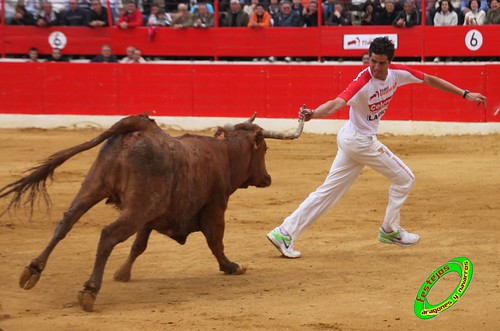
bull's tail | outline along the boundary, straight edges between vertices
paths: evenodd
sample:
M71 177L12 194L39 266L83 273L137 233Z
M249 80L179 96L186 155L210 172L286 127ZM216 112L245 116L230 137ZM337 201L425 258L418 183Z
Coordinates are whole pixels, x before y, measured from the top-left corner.
M50 199L46 188L46 184L48 179L52 180L55 169L69 159L77 154L90 149L100 144L107 139L115 135L130 132L146 130L154 121L150 120L146 113L141 115L131 116L123 119L116 123L110 128L91 140L67 149L57 152L38 165L27 170L28 175L17 180L0 189L0 199L13 195L5 210L0 213L0 217L13 207L17 208L22 205L29 207L30 215L32 214L35 202L40 196L49 207L50 205Z

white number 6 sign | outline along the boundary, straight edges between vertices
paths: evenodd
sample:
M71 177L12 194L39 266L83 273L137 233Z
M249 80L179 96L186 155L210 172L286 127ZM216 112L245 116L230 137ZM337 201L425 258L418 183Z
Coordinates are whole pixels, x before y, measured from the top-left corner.
M465 39L465 43L467 48L472 51L476 51L481 48L481 47L483 43L483 37L480 31L476 30L471 30L466 34Z

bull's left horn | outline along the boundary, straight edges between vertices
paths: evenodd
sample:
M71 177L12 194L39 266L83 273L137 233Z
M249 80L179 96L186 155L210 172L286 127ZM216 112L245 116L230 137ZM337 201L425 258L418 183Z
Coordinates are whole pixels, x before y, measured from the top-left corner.
M298 138L301 134L303 130L304 124L304 120L303 118L299 120L299 124L295 132L291 133L286 133L267 130L263 130L263 134L264 138L281 139L285 140L289 140Z
M224 129L228 131L234 131L235 124L228 123L224 125ZM244 122L242 123L245 123L252 124L256 117L257 113L255 111L252 116L247 120Z

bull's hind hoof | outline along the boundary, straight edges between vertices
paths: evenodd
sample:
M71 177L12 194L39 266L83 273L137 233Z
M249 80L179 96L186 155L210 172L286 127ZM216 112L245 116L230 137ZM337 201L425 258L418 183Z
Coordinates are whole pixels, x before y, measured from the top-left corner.
M34 287L37 283L40 278L41 274L41 272L29 266L28 266L26 267L25 267L20 277L19 281L19 285L22 289L28 290Z
M246 271L246 267L242 266L240 267L238 264L231 262L229 269L225 270L223 270L225 274L230 275L240 275L245 273Z
M131 277L131 274L130 269L122 267L121 268L117 270L114 274L114 279L115 281L126 282L130 281Z
M246 267L242 266L238 266L238 268L231 274L234 275L240 275L245 273L246 271Z
M85 290L78 292L78 301L83 310L87 312L92 312L96 296L91 292L86 290Z

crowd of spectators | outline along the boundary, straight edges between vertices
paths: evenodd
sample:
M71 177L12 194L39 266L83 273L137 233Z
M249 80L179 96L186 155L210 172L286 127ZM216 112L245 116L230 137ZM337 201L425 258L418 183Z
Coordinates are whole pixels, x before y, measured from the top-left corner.
M392 25L398 27L410 27L422 23L422 0L368 0L362 4L359 0L322 0L322 19L318 17L318 0L259 0L220 0L218 17L214 17L214 5L204 0L112 0L108 2L104 0L5 0L5 19L7 24L20 25L32 25L41 27L52 26L87 26L95 28L109 26L110 23L122 29L130 29L138 26L183 28L191 27L200 28L214 27L216 19L220 27L247 27L254 28L277 27L306 27L322 25L332 26L347 25ZM469 25L500 24L499 0L427 0L425 10L427 25ZM108 17L107 2L111 6Z
M144 26L148 27L148 40L152 40L160 28L184 29L188 28L207 29L217 25L221 27L246 27L254 29L277 27L303 27L359 25L390 25L401 28L408 28L422 24L422 0L321 0L322 17L319 17L318 0L221 0L218 4L218 13L214 12L214 4L208 0L24 0L5 0L4 12L0 12L0 18L5 18L5 23L13 25L30 25L39 27L64 26L87 26L91 28L107 27L112 25L124 30ZM499 0L426 0L425 16L427 25L442 26L500 24ZM101 54L90 60L93 62L118 62L108 45L103 45ZM126 57L121 62L145 62L139 50L129 46ZM45 61L69 61L57 47ZM30 51L29 59L36 52ZM272 55L269 60L275 60ZM285 62L291 58L285 57Z

